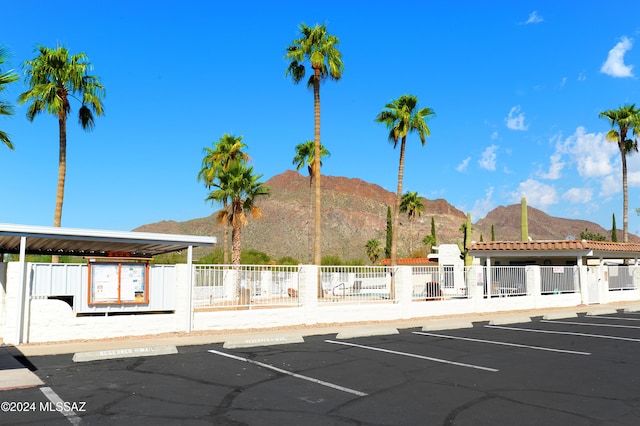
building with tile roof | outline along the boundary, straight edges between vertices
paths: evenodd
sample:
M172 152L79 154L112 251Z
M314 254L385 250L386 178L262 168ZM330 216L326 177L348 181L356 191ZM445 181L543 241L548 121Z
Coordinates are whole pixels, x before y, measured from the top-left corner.
M546 240L541 241L508 241L474 242L468 248L469 254L480 260L480 264L488 264L508 266L517 265L570 265L597 264L609 261L635 263L640 259L640 244L602 241L576 240Z

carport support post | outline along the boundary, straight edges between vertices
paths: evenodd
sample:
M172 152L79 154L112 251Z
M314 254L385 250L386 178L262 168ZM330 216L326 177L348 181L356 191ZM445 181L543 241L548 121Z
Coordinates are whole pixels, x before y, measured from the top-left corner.
M25 259L26 253L26 237L21 235L20 240L19 269L19 275L18 280L19 284L19 288L17 300L17 311L16 334L15 340L16 344L22 343L24 323L25 308L26 278L26 263Z
M187 332L192 332L192 327L194 314L193 303L193 292L194 278L193 255L193 246L189 245L187 251L187 266L189 275L188 284L188 303L187 301L188 311Z

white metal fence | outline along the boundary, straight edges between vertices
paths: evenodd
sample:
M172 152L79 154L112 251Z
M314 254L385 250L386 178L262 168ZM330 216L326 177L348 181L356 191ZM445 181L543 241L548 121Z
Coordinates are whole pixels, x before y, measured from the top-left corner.
M579 268L576 266L540 266L541 278L541 294L550 294L573 293L579 292Z
M613 291L622 290L629 290L636 289L636 287L633 276L640 275L640 267L635 265L608 265L607 269L609 286L609 290Z
M390 267L371 266L320 266L320 277L322 289L322 297L319 298L319 303L341 302L354 303L391 302L395 297L390 296L391 292L392 270Z
M412 269L412 300L416 301L423 300L444 300L454 298L467 298L469 294L467 283L467 269L462 266L414 266Z
M359 304L382 303L393 303L399 300L398 288L411 287L411 301L415 302L440 300L466 299L474 296L476 286L482 286L484 298L523 296L546 296L580 293L580 268L576 266L449 266L411 266L411 283L401 282L409 276L396 275L394 292L392 289L392 267L370 266L319 266L321 291L317 298L318 306L327 306L331 303ZM300 294L301 266L263 265L194 265L193 306L198 310L273 307L300 307L303 303ZM636 275L640 280L640 266L605 266L609 291L637 289L633 279ZM316 277L304 277L306 292L318 293Z
M493 266L489 268L485 268L485 275L489 275L490 280L484 282L491 283L485 287L485 295L489 297L521 296L528 294L527 288L526 271L525 266Z
M238 268L231 265L194 265L194 279L193 300L195 309L246 307L251 308L285 306L299 306L299 266L269 265L242 265Z

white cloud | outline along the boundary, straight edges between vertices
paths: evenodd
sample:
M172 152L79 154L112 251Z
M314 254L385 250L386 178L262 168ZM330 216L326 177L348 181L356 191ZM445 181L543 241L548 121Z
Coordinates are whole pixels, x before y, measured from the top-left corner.
M497 155L496 152L499 147L495 145L491 145L485 149L481 155L481 159L477 161L481 168L492 171L495 171L496 167L496 159Z
M577 81L586 81L587 77L585 72L580 72L577 79L579 80Z
M499 133L496 131L494 131L491 135L491 140L497 140L499 137Z
M558 152L569 154L572 160L576 165L578 173L581 177L590 178L607 176L615 171L614 165L619 153L616 144L606 141L604 133L586 133L584 127L578 127L575 133L567 138L563 143L558 144L557 148Z
M534 11L530 13L528 18L527 21L524 22L525 25L530 24L534 24L543 22L543 17L539 15L537 11Z
M627 175L627 177L628 185L631 186L635 187L640 186L640 172L636 171L637 172L633 172L628 170Z
M511 194L513 202L519 203L522 197L525 197L528 205L544 210L549 206L558 203L558 196L555 187L551 185L547 185L533 179L529 179L520 183L518 189Z
M622 191L622 187L621 178L612 174L607 176L602 180L601 189L599 196L608 198L617 193Z
M620 40L609 52L607 59L602 66L600 71L605 74L615 77L621 78L630 77L634 77L632 72L633 66L624 64L624 56L626 52L632 48L633 40L625 36L623 36Z
M590 188L571 188L562 195L562 199L569 201L571 203L588 203L592 198L593 194L593 190Z
M562 161L562 155L557 152L550 156L550 164L548 172L539 171L536 175L544 179L555 180L561 178L561 172L565 165L565 161Z
M472 157L466 157L456 168L456 170L459 172L466 170L471 158Z
M515 130L519 130L524 131L528 129L528 125L525 125L524 120L525 122L525 114L521 112L521 106L513 106L510 111L507 118L505 119L506 125L509 129Z
M476 200L473 207L470 212L472 217L478 219L485 217L488 213L496 207L496 203L492 199L494 188L490 186L487 190L485 194L485 198L480 200Z

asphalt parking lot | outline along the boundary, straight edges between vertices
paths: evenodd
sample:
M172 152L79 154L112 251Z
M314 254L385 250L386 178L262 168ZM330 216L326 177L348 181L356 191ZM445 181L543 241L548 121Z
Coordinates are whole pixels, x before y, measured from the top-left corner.
M72 355L38 356L24 360L43 382L43 386L0 392L3 407L0 424L41 425L96 424L257 425L640 425L640 313L622 312L607 315L584 315L568 318L550 319L536 318L530 322L506 324L475 323L472 328L426 331L420 328L404 329L392 335L340 339L334 334L305 337L303 343L248 347L232 349L220 344L178 347L178 354L148 357L144 356L73 363Z

